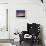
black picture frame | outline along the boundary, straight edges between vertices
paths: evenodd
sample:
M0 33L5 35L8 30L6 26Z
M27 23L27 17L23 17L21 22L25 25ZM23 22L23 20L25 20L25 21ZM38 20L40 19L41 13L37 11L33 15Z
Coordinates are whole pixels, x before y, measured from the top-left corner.
M25 10L16 10L16 17L25 17Z

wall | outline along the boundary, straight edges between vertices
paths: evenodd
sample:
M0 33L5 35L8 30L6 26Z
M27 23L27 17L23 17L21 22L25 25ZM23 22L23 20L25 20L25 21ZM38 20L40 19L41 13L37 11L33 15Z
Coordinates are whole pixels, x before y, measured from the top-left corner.
M18 30L19 31L26 30L27 29L26 25L27 27L27 22L32 23L34 22L39 23L42 25L43 29L44 41L46 45L46 35L45 37L46 31L46 22L45 9L45 3L44 5L39 1L41 0L37 1L39 0L30 0L32 1L28 0L19 0L15 1L17 0L12 0L12 1L8 3L10 4L9 7L10 5L9 10L9 16L10 14L9 21L9 29L11 33L10 32L11 35L12 36L15 31ZM16 10L19 10L17 9L22 9L26 10L26 17L24 18L17 18L16 15ZM45 2L45 1L44 0L44 2ZM14 12L13 13L13 11L14 11ZM12 38L13 37L11 37L11 38Z
M38 23L42 23L41 20L43 20L45 16L43 11L44 9L44 8L41 2L39 1L41 0L37 1L39 0L30 0L32 1L28 0L24 0L20 1L22 0L18 1L20 0L15 1L17 0L13 0L10 2L9 0L9 16L10 14L9 19L9 27L11 32L13 32L17 30L23 31L21 30L26 30L27 26L26 28L27 22L31 23L34 22ZM16 15L16 10L18 9L24 9L26 12L26 17L24 18L17 18Z
M46 36L45 38L46 30L46 22L45 9L45 5L40 2L42 1L38 0L9 0L9 16L10 14L9 19L9 30L11 33L10 34L11 38L13 38L13 34L17 29L20 33L20 31L27 30L27 22L30 23L34 23L32 22L36 23L40 23L41 24L43 29L44 40L46 43ZM26 12L26 17L24 18L17 18L16 15L16 10L19 10L17 9L21 10L22 9L23 11L23 8Z

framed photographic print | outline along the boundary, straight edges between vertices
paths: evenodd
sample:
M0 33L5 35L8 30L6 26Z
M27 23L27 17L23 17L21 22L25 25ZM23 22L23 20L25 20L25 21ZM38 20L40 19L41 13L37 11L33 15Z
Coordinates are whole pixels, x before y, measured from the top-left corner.
M25 10L16 10L16 17L25 17Z

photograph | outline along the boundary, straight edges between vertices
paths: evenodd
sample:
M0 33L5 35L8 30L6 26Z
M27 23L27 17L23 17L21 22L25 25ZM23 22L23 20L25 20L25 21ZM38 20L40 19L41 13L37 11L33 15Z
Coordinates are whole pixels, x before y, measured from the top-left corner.
M25 10L16 10L16 17L25 17Z

